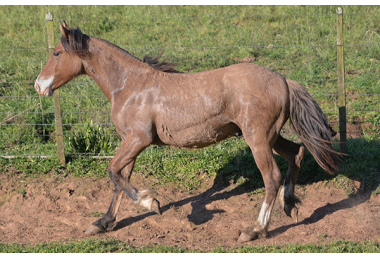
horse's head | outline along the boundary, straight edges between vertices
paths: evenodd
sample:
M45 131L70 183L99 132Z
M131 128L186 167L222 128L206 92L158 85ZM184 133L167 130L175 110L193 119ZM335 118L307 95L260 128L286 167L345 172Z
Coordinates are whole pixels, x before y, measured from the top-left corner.
M35 82L35 88L40 95L51 96L54 90L58 88L79 75L83 73L83 66L81 56L74 52L70 48L70 43L75 42L76 35L72 35L77 32L81 33L79 29L75 30L70 29L64 21L63 26L60 22L60 27L62 34L61 42L57 46L53 51L49 58L47 63L42 70Z

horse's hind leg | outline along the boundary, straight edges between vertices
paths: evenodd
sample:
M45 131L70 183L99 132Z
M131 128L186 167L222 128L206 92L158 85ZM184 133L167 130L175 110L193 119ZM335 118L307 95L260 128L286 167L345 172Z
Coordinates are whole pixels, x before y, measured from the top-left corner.
M285 178L284 185L280 191L280 200L284 210L287 215L293 218L298 222L298 210L295 204L300 202L299 199L294 196L294 189L297 177L298 176L302 160L304 156L305 151L304 147L294 143L285 139L281 136L279 136L276 141L273 147L276 153L288 161L289 164L288 171Z
M273 156L272 149L270 146L269 141L263 140L259 140L260 138L251 138L252 140L246 140L249 145L251 149L257 166L261 172L264 182L266 191L265 194L265 198L260 211L259 216L254 225L255 226L245 229L240 235L238 241L241 242L249 241L255 239L259 236L266 237L267 231L268 226L270 221L271 213L277 194L279 188L281 184L282 177L279 169Z
M94 234L112 230L116 225L116 219L123 192L125 192L134 202L142 205L152 211L161 214L159 202L153 197L153 192L150 190L139 190L132 185L129 181L137 155L148 145L140 141L128 142L131 138L127 138L123 143L116 155L111 161L108 168L110 179L114 182L115 186L114 195L108 210L104 217L94 222L90 228L86 232L86 234Z

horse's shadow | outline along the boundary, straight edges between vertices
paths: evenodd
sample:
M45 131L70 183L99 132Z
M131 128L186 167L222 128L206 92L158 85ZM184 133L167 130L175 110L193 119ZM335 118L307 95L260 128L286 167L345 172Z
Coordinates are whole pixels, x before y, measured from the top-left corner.
M225 182L225 178L217 175L214 181L213 186L200 194L190 197L184 199L179 201L169 203L161 207L162 214L164 213L172 208L177 208L185 205L190 203L192 207L192 211L187 217L189 221L197 225L199 225L207 222L213 218L215 214L226 212L223 209L209 210L205 207L211 202L230 198L230 197L240 195L249 191L244 187L238 187L233 189L229 191L220 192L224 189L229 186ZM157 213L149 212L135 217L129 217L122 220L118 222L114 230L121 229L133 223L144 219Z
M251 157L251 165L244 161L245 167L236 165L236 163L246 159L246 153L251 151L247 150L236 158L230 161L223 169L218 172L214 180L213 186L200 194L178 201L169 203L161 207L163 213L169 210L173 207L177 208L190 203L192 207L192 211L187 217L189 221L197 225L203 224L213 219L214 215L225 212L223 209L218 209L210 210L205 207L214 201L223 200L246 193L263 186L262 178ZM272 237L279 235L287 231L289 228L301 225L306 225L318 222L328 215L341 210L355 207L363 203L369 199L373 190L368 189L364 192L360 192L338 202L331 204L327 204L317 209L308 217L300 222L282 226L268 232L268 235ZM316 182L328 180L335 178L320 170L317 174L313 174L313 178L309 180L302 178L302 166L298 183L303 184L310 184ZM115 230L121 229L135 222L137 222L157 213L150 212L134 217L128 217L118 222ZM312 164L307 166L312 169L319 168L309 153L304 160L306 164ZM231 189L226 189L232 183L236 183L240 176L250 181L248 181L241 185L236 185ZM276 158L282 172L286 173L287 164L279 158ZM239 170L243 175L237 175L231 172L237 167L243 167L246 171ZM380 184L380 180L377 179L372 187L376 187Z
M274 237L281 234L285 232L290 228L302 225L307 225L315 223L329 215L336 212L340 210L352 208L357 206L367 201L370 197L370 191L365 193L356 195L352 195L347 198L340 201L332 204L328 203L326 205L316 209L312 214L312 215L305 219L300 222L291 224L290 225L282 226L268 232L271 237Z

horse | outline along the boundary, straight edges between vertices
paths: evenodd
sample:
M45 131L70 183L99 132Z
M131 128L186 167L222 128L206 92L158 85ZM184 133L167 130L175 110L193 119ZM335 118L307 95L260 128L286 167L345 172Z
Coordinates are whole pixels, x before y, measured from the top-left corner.
M305 152L305 146L287 140L279 133L289 118L291 127L318 163L326 172L333 174L339 170L339 154L332 147L332 137L334 132L318 104L300 84L264 67L251 63L241 63L213 70L194 73L182 73L176 70L174 64L147 56L141 60L123 49L105 40L83 34L79 27L72 29L64 21L59 24L62 35L59 43L52 52L46 64L35 81L34 87L40 95L51 96L56 89L80 75L88 75L94 80L111 103L111 117L116 129L122 140L121 145L108 166L109 177L114 184L114 193L107 212L104 216L91 224L85 233L90 235L113 230L117 223L116 219L123 193L127 194L133 201L158 214L162 214L159 202L151 189L138 189L129 182L137 156L150 144L190 148L201 148L233 136L241 134L250 148L256 164L261 173L265 186L265 197L257 219L253 225L239 232L238 242L244 242L267 236L267 231L273 206L278 194L284 211L290 217L297 218L299 200L294 194L294 188ZM289 167L282 186L282 176L273 154L277 154L287 160Z

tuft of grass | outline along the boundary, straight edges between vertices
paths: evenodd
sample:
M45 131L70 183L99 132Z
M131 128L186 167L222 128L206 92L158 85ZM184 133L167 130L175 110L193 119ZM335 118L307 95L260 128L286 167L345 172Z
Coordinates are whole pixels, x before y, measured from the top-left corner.
M24 196L25 196L27 192L26 191L25 189L21 189L18 193Z
M100 218L104 216L105 214L101 212L90 212L92 213L84 214L84 217L96 217Z

